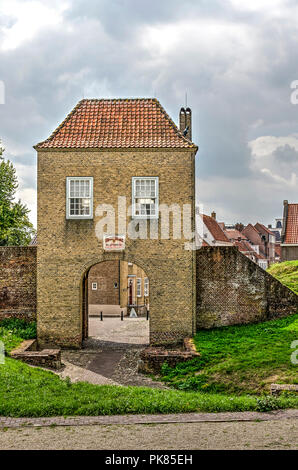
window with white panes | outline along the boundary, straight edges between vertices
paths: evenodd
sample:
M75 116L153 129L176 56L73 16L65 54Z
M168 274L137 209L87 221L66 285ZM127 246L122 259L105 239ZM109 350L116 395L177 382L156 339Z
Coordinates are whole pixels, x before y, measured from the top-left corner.
M146 278L144 280L144 296L147 297L149 296L149 280L150 279Z
M97 290L97 284L98 283L94 282L92 284L92 290Z
M146 219L153 218L158 218L158 177L132 177L132 214L133 218L142 218Z
M137 297L141 297L142 294L141 289L142 285L142 281L141 278L137 278Z
M66 206L66 219L93 219L93 177L67 177L66 184L67 185L66 190L67 197Z

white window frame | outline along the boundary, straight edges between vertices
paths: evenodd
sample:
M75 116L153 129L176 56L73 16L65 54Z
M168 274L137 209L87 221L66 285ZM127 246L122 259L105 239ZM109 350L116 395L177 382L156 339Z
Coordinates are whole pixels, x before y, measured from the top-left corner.
M159 217L159 178L154 176L150 177L138 176L140 177L132 177L132 218L135 219L158 219ZM135 203L136 197L136 192L135 188L137 179L138 180L154 180L155 182L155 214L152 215L148 214L149 215L144 215L136 214L136 201Z
M142 297L142 280L141 278L137 278L136 281L136 296L138 297Z
M98 287L97 282L92 282L92 289L93 291L98 290Z
M149 278L144 278L144 297L149 297Z
M84 219L93 219L93 177L78 177L75 176L71 177L67 177L66 180L66 219ZM71 215L70 212L70 182L76 180L80 180L78 181L87 180L90 182L90 214L84 215Z

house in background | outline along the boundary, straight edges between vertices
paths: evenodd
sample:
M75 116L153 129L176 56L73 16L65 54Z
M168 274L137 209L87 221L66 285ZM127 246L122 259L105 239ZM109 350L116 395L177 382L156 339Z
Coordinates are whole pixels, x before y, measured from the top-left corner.
M249 242L254 248L258 255L261 255L261 264L265 266L265 260L267 260L267 267L271 264L275 262L275 237L273 233L262 224L258 223L254 225L249 224L243 229L242 234L244 234Z
M133 307L138 315L145 315L149 306L149 279L143 269L132 263L121 260L108 260L91 267L88 277L88 298L89 316L99 316L101 312L106 316L119 316L122 311L124 315L128 315Z
M267 269L268 265L268 262L265 256L260 252L259 245L254 245L250 243L246 235L235 228L228 228L223 224L224 228L224 232L231 242L238 248L240 252L264 269Z
M198 208L196 211L196 237L198 246L233 246L233 244L225 234L219 224L216 220L216 213L212 212L211 216L200 214Z
M217 222L216 217L216 213L212 212L211 216L199 213L198 207L196 210L196 234L197 246L235 246L243 254L257 264L263 269L268 269L269 263L265 253L265 242L261 232L259 232L256 227L250 224L245 228L248 230L240 232L235 226L227 225L223 222ZM262 225L262 232L265 232ZM270 237L270 241L272 244L272 240Z
M289 204L286 199L284 202L283 225L281 236L281 255L282 261L297 260L298 258L298 203Z
M269 265L274 263L275 261L275 235L264 225L260 223L255 223L255 227L258 231L260 233L261 237L264 242L264 249L266 258L268 259Z
M270 225L269 224L267 228L274 234L275 238L275 261L276 263L281 261L281 245L280 247L281 241L281 236L282 232L283 220L282 218L275 218L275 226Z
M281 242L282 224L282 219L278 218L276 218L275 221L275 227L272 227L272 225L268 225L268 227L267 227L275 236L276 243L280 243Z

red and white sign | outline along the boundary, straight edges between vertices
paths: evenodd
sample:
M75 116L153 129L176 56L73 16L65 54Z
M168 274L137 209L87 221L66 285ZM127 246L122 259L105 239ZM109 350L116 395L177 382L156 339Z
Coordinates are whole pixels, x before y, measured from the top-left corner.
M120 251L125 249L125 236L123 235L115 235L113 236L105 235L103 241L103 247L105 251Z

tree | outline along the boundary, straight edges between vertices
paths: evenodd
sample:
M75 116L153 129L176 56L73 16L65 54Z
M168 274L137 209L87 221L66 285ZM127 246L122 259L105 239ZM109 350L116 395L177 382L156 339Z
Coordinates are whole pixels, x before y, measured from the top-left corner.
M239 231L240 232L242 232L244 228L244 225L243 224L238 222L238 223L235 224L235 229Z
M0 145L0 246L11 245L28 245L35 232L34 228L28 217L29 210L20 200L16 202L15 200L15 195L18 185L16 171L13 165L9 160L5 161L2 155L3 155L4 150Z

